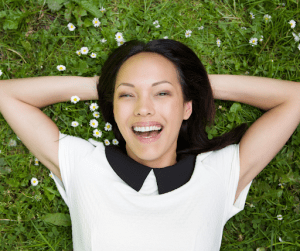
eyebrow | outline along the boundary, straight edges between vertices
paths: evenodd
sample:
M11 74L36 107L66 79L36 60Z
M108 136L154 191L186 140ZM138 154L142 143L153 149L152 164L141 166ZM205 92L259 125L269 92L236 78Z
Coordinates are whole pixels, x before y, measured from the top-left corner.
M172 85L171 83L165 80L157 82L156 82L151 85L154 86L164 83L168 83ZM122 85L128 86L131 87L136 87L132 84L128 83L121 83L117 88Z

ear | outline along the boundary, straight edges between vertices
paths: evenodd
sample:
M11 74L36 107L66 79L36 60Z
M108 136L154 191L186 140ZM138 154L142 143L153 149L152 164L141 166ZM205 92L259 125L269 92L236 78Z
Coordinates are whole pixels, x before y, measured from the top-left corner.
M184 120L188 120L190 116L192 113L192 100L190 101L185 103L184 106Z

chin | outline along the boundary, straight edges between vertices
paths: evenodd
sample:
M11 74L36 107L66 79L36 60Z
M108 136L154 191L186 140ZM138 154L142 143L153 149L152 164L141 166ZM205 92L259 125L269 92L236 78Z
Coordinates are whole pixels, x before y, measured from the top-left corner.
M149 148L148 146L142 147L136 145L132 147L130 147L130 152L137 157L142 160L151 161L157 159L159 156L160 158L160 153L158 151L157 147L155 148ZM126 147L127 153L128 155L128 151Z

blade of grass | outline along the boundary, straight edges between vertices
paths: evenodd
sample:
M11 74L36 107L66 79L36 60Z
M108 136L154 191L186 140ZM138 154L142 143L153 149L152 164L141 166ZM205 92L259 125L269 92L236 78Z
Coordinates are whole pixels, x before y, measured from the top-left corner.
M53 251L55 251L51 245L40 232L37 228L32 221L31 222L36 230L42 238L48 245Z

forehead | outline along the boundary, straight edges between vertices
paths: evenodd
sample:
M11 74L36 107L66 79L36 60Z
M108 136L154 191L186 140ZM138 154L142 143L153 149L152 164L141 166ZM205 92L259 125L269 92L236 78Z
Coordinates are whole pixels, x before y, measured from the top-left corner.
M134 80L138 81L148 79L153 82L161 80L158 78L169 78L169 80L177 81L177 73L175 65L169 60L160 54L148 52L143 52L129 58L129 59L124 62L122 66L121 66L117 75L116 82L117 83L124 80L128 81L130 80Z

